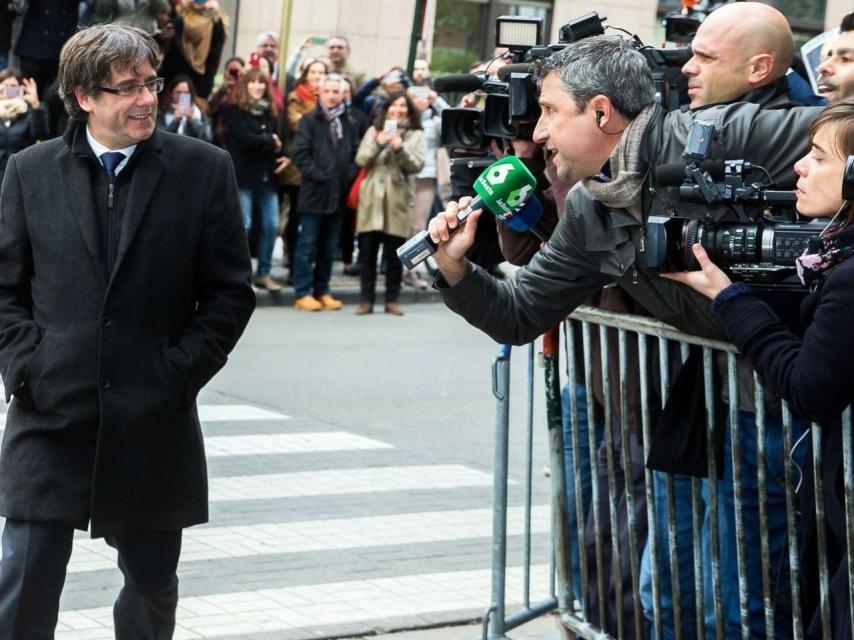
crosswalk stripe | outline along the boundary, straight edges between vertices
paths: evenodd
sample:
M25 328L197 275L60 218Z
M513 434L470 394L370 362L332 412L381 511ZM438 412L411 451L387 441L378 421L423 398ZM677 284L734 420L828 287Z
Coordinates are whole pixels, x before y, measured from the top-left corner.
M286 420L291 420L290 416L257 407L250 405L235 404L211 405L204 404L198 406L199 417L201 422L247 421Z
M270 633L306 628L325 628L332 625L390 618L468 610L481 611L490 598L491 570L477 570L414 575L209 595L182 599L178 606L175 640L221 637L244 633ZM112 640L112 607L60 612L57 640ZM534 600L548 596L549 565L534 565L531 569L531 595ZM510 605L522 602L523 568L509 568L507 572L507 601Z
M330 519L284 523L268 523L250 526L210 527L185 529L182 544L181 563L188 562L276 554L332 551L345 549L428 543L490 537L492 533L492 509L469 509L426 512L369 517ZM112 569L116 567L115 551L101 540L82 539L75 542L68 569L70 573ZM546 505L532 507L531 530L533 534L549 533L550 529L550 509ZM508 535L521 535L524 531L523 506L508 509Z
M297 433L218 436L204 437L205 450L208 457L303 453L357 450L384 449L394 448L390 444L341 431Z
M334 469L318 471L222 477L209 479L210 502L219 502L241 500L256 500L312 496L356 494L417 490L436 490L478 486L491 486L493 482L492 475L461 465L414 465L348 469Z

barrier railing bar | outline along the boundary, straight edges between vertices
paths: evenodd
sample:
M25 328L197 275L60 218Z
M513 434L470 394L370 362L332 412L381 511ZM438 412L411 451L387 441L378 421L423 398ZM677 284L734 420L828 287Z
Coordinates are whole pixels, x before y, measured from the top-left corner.
M814 422L811 427L811 432L813 463L813 474L815 497L816 532L819 573L820 612L823 640L831 640L831 634L829 584L826 541L824 497L822 439L822 429Z
M844 500L846 515L846 537L849 602L849 610L851 617L851 628L854 629L854 465L852 465L852 429L852 410L849 406L842 415L843 461L844 489Z
M530 604L530 584L531 578L530 574L531 560L531 526L533 467L533 422L534 412L535 342L529 345L528 355L527 415L526 420L526 451L524 521L523 556L523 605L527 608Z
M786 463L784 467L784 480L786 496L787 520L787 529L792 599L792 613L793 635L794 640L803 640L803 627L801 606L800 583L799 550L796 523L797 514L795 501L793 465ZM792 451L792 418L787 404L784 400L782 404L783 410L782 414L783 428L784 450L787 455Z
M715 410L714 391L711 384L704 384L705 403L707 408L707 431L708 471L709 515L710 559L716 636L717 640L724 640L722 593L720 574L720 552L717 479L718 475L715 430L715 423L716 419ZM704 377L706 381L712 381L713 365L713 347L705 346L703 350L703 363Z
M766 640L774 640L774 621L775 611L770 569L770 544L768 532L767 485L768 479L765 459L766 453L766 433L765 398L764 389L757 373L755 371L753 376L754 394L754 401L756 409L757 439L757 469L759 508L760 536L760 548L762 568L763 600L765 618Z

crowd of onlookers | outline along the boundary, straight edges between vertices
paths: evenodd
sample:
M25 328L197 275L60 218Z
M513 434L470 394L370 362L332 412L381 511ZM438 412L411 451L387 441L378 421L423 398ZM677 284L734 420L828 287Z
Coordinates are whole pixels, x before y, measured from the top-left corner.
M45 138L63 135L67 122L56 80L59 55L65 41L81 26L116 21L143 29L156 40L164 55L159 73L165 84L159 97L158 126L165 131L201 139L226 149L233 159L243 219L253 256L258 258L253 287L275 294L292 284L297 310L341 309L342 303L329 292L333 261L341 259L344 274L360 277L361 298L356 314L372 313L378 272L385 273L385 312L402 315L398 299L402 284L427 289L429 269L404 273L394 251L413 233L424 228L432 212L439 211L437 153L440 135L440 112L447 104L431 89L429 63L418 59L411 78L398 66L372 78L350 65L350 42L344 34L303 39L280 68L280 42L277 32L261 33L254 51L222 61L229 19L216 0L33 0L0 4L0 123L0 178L10 155ZM281 235L287 276L277 279L272 274L274 246Z

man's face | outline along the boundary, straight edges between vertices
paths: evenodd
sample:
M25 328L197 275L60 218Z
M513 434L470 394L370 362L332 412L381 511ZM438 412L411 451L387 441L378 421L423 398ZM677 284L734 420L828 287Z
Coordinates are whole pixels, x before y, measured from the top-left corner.
M86 95L79 91L76 94L79 105L88 115L87 123L94 137L102 144L112 149L119 149L133 145L149 138L154 133L157 102L157 95L146 87L140 87L129 96L114 95L105 91L100 91L92 96ZM113 67L108 88L119 88L139 85L156 79L157 75L147 60L135 67L123 70Z
M692 57L682 68L682 73L688 77L688 92L691 109L711 104L730 102L752 88L748 80L750 68L741 47L737 28L721 20L714 22L702 23L698 30L692 43Z
M422 59L415 60L413 68L413 79L417 84L422 84L430 78L430 70L428 62Z
M257 48L257 52L271 64L271 66L275 65L278 57L278 44L273 38L268 36L265 40L260 43Z
M544 145L550 151L554 153L553 161L557 177L564 182L573 182L598 174L608 155L604 153L599 142L602 134L596 126L595 114L588 108L579 112L572 96L563 88L563 84L556 72L551 72L544 79L541 87L540 102L542 112L534 131L533 140Z
M336 81L323 82L320 89L319 96L320 102L325 109L332 109L336 107L342 102L343 98L342 88L340 83Z
M833 46L828 57L819 67L819 74L818 81L819 93L831 103L850 96L854 95L854 31L847 31L842 33Z
M346 42L339 38L331 38L328 43L328 55L330 59L336 65L344 63L348 59L349 50Z

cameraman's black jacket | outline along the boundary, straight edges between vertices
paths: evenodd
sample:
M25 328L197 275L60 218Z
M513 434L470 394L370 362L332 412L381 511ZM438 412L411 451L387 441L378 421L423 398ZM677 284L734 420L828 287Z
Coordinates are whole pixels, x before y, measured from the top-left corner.
M641 154L648 168L643 193L643 222L622 209L610 209L595 200L583 185L577 185L567 197L566 210L546 247L518 272L514 281L499 282L472 265L467 275L453 288L439 286L447 305L500 343L524 345L561 321L571 311L606 284L616 282L655 317L693 335L726 341L726 336L709 311L709 300L687 287L645 271L639 261L646 218L656 212L664 213L670 199L652 192L651 170L656 165L679 161L693 120L701 119L715 123L719 136L712 150L715 157L747 160L765 167L781 189L792 188L796 180L793 165L807 150L808 128L819 109L806 107L787 110L763 110L757 104L739 103L694 111L657 113L645 131ZM709 209L694 205L680 208L680 216L701 216Z

